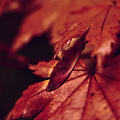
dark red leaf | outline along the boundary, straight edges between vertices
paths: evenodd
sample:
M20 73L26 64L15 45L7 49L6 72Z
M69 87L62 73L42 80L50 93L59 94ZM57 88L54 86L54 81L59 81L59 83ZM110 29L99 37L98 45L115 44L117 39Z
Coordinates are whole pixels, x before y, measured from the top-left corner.
M89 30L88 28L88 30L84 32L81 36L76 39L78 39L74 45L69 49L65 51L63 51L63 56L62 60L59 61L61 62L58 62L52 72L50 77L50 81L47 88L47 91L51 91L56 89L62 85L66 80L67 79L74 68L75 65L79 58L81 52L84 50L86 42L85 40L87 33L88 35Z
M49 3L49 1L41 2L43 3L43 7L27 17L22 26L14 44L12 49L16 51L22 47L25 43L29 42L30 38L34 35L41 34L47 30L51 27L51 39L50 43L55 46L54 47L55 52L54 57L55 58L59 57L60 52L62 56L58 63L54 65L54 60L47 62L41 62L37 65L30 66L31 70L35 70L35 74L45 77L49 77L50 76L50 80L43 81L30 86L27 90L23 92L23 96L17 101L14 107L5 120L10 120L20 118L31 118L35 120L74 120L119 120L120 118L120 73L119 75L120 67L120 36L120 1L118 0L115 1L111 0L97 0L88 1L90 0L83 1L85 0L68 1L62 0L63 2L53 1ZM93 47L92 52L93 53L89 53L89 58L83 58L80 56L82 52L85 47L85 40L89 41L88 42L85 51L91 46ZM72 40L78 38L76 42L72 46ZM49 72L50 68L54 69L50 75ZM86 29L90 26L90 31ZM29 25L32 23L32 26Z

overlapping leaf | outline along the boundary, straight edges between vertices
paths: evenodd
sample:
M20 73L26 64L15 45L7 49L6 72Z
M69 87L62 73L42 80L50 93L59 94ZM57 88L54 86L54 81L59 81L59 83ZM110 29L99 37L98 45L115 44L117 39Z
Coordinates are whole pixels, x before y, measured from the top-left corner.
M99 67L102 66L102 62L104 61L105 56L112 54L113 54L119 49L119 45L120 41L117 35L118 34L120 33L120 23L119 25L120 16L119 14L120 10L119 1L116 2L116 3L112 1L108 1L108 3L104 2L100 4L91 6L91 4L87 6L87 3L86 6L80 8L80 6L78 3L79 9L77 10L74 9L74 4L77 6L74 2L73 5L72 9L69 10L71 11L67 11L67 16L65 12L65 17L61 19L59 17L59 22L57 22L53 28L53 38L51 41L52 45L56 43L55 48L56 54L54 55L58 54L59 51L63 49L65 45L66 45L70 42L72 37L76 36L81 34L81 32L85 31L86 27L90 26L90 30L86 39L90 42L88 44L93 46L94 50L92 54L93 56L96 55L98 56L98 61Z
M41 62L40 62L36 65L29 65L29 67L30 69L35 71L34 74L40 76L44 78L46 78L50 77L50 75L53 69L57 63L59 61L53 60L49 61L51 62L43 62L45 61Z
M90 82L86 79L87 75L85 75L86 73L86 71L84 71L84 67L78 66L80 67L76 69L80 69L80 71L74 71L71 75L70 77L64 85L56 90L51 92L47 92L46 89L46 88L48 81L44 81L42 84L41 82L30 86L24 93L23 91L23 97L21 97L19 101L16 104L15 108L12 110L7 119L13 119L21 117L29 117L33 116L38 113L43 111L43 108L47 110L44 111L45 113L46 114L42 113L43 115L40 117L43 117L38 119L46 119L52 115L58 108L59 107L68 99L69 99L69 96L73 94L82 82L87 89L88 86L88 82ZM83 89L83 93L86 93L87 91ZM84 105L84 99L82 104ZM84 78L86 82L84 83L84 82ZM81 87L83 87L82 84ZM83 94L84 96L85 98L85 95ZM42 107L39 106L43 105L42 106ZM82 99L84 98L79 98ZM42 116L44 115L44 117ZM83 76L84 75L86 76ZM79 79L80 78L82 79Z
M48 81L44 81L43 83L37 83L28 88L23 94L23 96L17 101L15 106L13 110L11 112L8 117L8 120L9 120L22 117L24 118L34 116L34 115L39 113L39 115L34 119L37 120L55 120L56 118L59 120L67 120L68 118L71 120L76 120L80 119L87 120L97 119L102 120L119 120L120 118L120 113L119 109L120 103L120 97L119 93L120 91L119 87L120 81L119 73L120 67L119 63L120 59L120 56L116 56L118 57L111 59L113 60L108 60L108 64L103 73L96 72L96 74L91 76L84 64L80 61L79 61L77 65L74 69L68 80L60 87L56 90L51 92L48 92L45 90L48 83ZM111 72L111 75L108 75L109 72Z
M66 6L69 2L69 0L65 1L64 0L60 1L52 1L44 0L46 1L41 0L43 1L38 1L34 2L37 3L34 5L40 6L39 8L34 11L27 15L27 16L24 20L22 25L21 26L18 34L13 43L12 49L15 51L18 51L22 46L23 48L23 45L28 43L30 40L32 36L39 35L48 30L52 24L53 24L56 19L60 14L58 13L62 10L60 9L65 7L63 6Z
M72 39L82 35L89 26L90 30L88 33L86 38L88 41L88 46L91 45L94 47L93 52L91 56L97 56L97 58L90 57L91 60L97 59L97 63L92 62L90 63L86 62L86 67L81 60L73 62L79 57L75 57L78 51L71 50L76 53L74 55L67 52L66 53L67 58L63 56L61 61L55 66L50 67L54 67L51 76L52 76L50 82L55 78L57 78L55 85L60 81L65 74L70 78L66 79L65 83L61 86L57 85L57 89L53 87L52 91L45 88L49 86L48 81L41 82L30 86L27 90L23 92L23 96L16 102L15 106L8 116L6 120L10 120L18 118L26 118L28 117L37 120L71 120L119 120L120 118L120 85L120 77L119 73L120 69L120 57L119 53L120 43L120 36L119 38L120 30L120 23L119 25L120 15L118 14L120 11L119 1L104 1L104 2L93 0L91 3L87 1L86 2L80 1L76 1L72 2L67 1L65 5L64 14L62 10L58 11L61 16L61 12L65 17L58 16L47 24L47 27L42 27L42 32L36 29L32 31L28 38L35 34L39 34L45 31L53 21L55 23L52 27L52 37L51 44L54 44L55 50L55 54L54 59L61 50L64 54L64 49L69 46ZM45 63L41 63L35 66L31 66L33 70L36 70L36 74L39 75L43 74L39 67ZM64 72L65 68L58 65L63 61L64 65L68 65L70 66L69 70L65 71ZM46 71L47 66L51 65L50 62L45 65L45 76L49 74ZM18 42L18 47L12 47L16 49L19 49L22 44ZM77 62L75 68L71 70L71 66ZM43 18L40 18L43 23L46 18L44 15ZM61 67L63 70L63 76L61 73L59 74ZM51 8L47 6L46 11ZM81 46L78 50L83 50ZM68 59L68 63L64 61ZM40 25L44 25L41 22ZM70 70L69 74L67 72Z

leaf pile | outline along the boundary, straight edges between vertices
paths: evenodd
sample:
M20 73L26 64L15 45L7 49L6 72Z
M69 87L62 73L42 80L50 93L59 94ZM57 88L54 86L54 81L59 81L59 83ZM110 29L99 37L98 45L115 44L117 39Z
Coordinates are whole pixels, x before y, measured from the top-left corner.
M43 77L47 79L47 80L29 86L29 88L22 93L22 97L17 101L14 107L10 112L5 120L24 119L30 118L36 120L103 120L120 120L120 73L119 75L120 67L120 4L119 0L114 1L112 0L93 0L89 1L79 0L74 1L70 0L63 0L59 1L55 0L50 1L46 0L37 1L31 3L27 8L22 10L29 12L25 18L14 41L12 45L11 50L17 53L17 51L31 40L30 38L35 35L41 34L50 29L51 35L50 44L54 46L54 51L55 51L53 59L49 62L41 61L36 65L29 65L29 68L34 71L34 74ZM32 12L29 11L32 6L34 9L34 5L40 6ZM15 10L21 11L21 7L19 7Z

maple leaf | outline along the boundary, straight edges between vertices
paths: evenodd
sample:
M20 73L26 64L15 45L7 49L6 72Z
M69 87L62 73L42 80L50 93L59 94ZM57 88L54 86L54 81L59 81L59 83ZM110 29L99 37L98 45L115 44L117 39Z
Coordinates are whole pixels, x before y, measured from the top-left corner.
M40 76L44 78L46 78L50 77L50 75L52 71L53 67L54 68L58 61L54 60L49 61L51 62L43 62L45 61L41 62L40 62L36 65L29 65L29 69L33 70L34 72L35 70L34 74Z
M60 87L56 90L51 92L47 92L46 89L48 82L49 81L44 81L30 86L27 90L23 92L23 97L17 102L15 107L11 112L8 117L8 120L10 119L14 119L20 117L30 117L36 114L35 111L38 112L43 111L44 107L46 109L47 104L48 106L48 102L49 100L49 104L50 103L48 107L49 109L49 106L52 107L50 113L47 113L50 111L47 111L46 115L42 118L38 118L41 119L48 119L45 117L49 117L56 109L57 111L57 107L59 107L69 96L79 85L87 76L86 71L84 71L84 64L83 67L79 66L80 72L76 71L73 72L70 78L64 85ZM38 106L38 103L40 106L42 105L38 102L42 102L43 104L42 103L43 107L37 107L33 106L36 104ZM80 77L81 75L81 79L77 79ZM40 110L37 111L36 108ZM55 103L55 106L52 105ZM43 102L47 102L45 103L43 103ZM31 110L28 109L30 108ZM48 97L48 101L47 100ZM84 75L86 76L83 76ZM43 98L43 101L42 100ZM21 104L22 103L24 104Z
M50 1L46 0L44 1L39 1L37 2L36 0L36 4L34 2L35 6L37 4L37 6L39 5L40 7L32 12L30 13L32 14L27 14L23 21L23 22L19 29L19 32L13 43L12 47L11 47L13 51L17 51L30 41L32 37L36 35L40 35L45 32L49 29L50 29L51 26L59 15L59 13L64 6L70 2L68 1L63 1L65 0L59 1Z
M99 73L98 71L94 71L94 73L92 73L86 68L84 63L80 60L78 62L76 66L70 76L67 80L62 86L55 90L47 93L46 88L47 86L49 81L44 81L30 86L27 90L23 92L23 96L17 101L15 106L14 108L9 115L7 119L8 120L14 119L17 118L23 118L35 116L37 114L39 115L34 119L37 120L48 120L46 119L52 120L57 118L59 120L68 120L66 119L75 120L81 119L86 120L91 120L95 119L104 120L110 120L108 119L119 120L120 118L120 114L119 110L120 104L119 105L120 100L120 96L119 93L120 89L119 86L120 82L119 71L120 67L119 66L120 56L118 56L109 61L108 59L108 64L106 66L103 73ZM96 67L94 63L92 67ZM117 70L116 68L117 65Z
M89 41L88 44L90 46L94 46L92 55L94 56L97 55L98 59L98 64L99 70L101 69L102 71L102 64L104 64L105 58L105 57L115 53L113 52L118 51L120 41L116 34L119 33L120 29L120 23L119 25L120 16L118 13L120 12L119 1L115 2L116 1L106 1L108 2L103 2L104 4L101 3L97 5L93 5L91 8L90 2L88 5L82 7L81 8L79 4L79 9L75 11L74 4L71 9L65 13L64 12L65 16L64 20L60 19L60 16L58 19L60 20L54 26L52 32L53 39L51 40L51 44L56 44L54 45L55 49L55 54L54 59L59 52L60 51L64 49L64 46L70 42L72 37L79 35L89 26L90 26L90 30L88 34L86 39ZM76 7L78 6L75 3Z
M57 89L60 85L64 83L64 82L67 78L73 69L75 65L79 58L80 54L83 50L85 48L85 44L86 44L85 38L89 31L89 29L83 33L74 44L71 48L65 51L63 51L63 57L61 61L57 63L51 74L50 79L50 81L47 88L47 91L51 91Z
M9 114L6 119L8 120L20 118L31 118L35 120L69 120L80 120L78 119L87 120L120 120L120 86L119 88L120 80L119 72L120 70L120 56L118 51L120 48L120 36L119 38L120 30L120 24L119 26L120 15L118 14L120 11L119 1L115 2L111 1L99 2L94 3L94 0L91 3L87 1L85 3L77 1L78 2L68 2L66 6L63 20L61 16L57 16L52 22L54 21L54 24L52 28L52 35L51 44L54 44L55 53L54 58L58 57L60 52L62 52L62 58L57 64L52 61L48 62L41 62L37 65L29 65L30 69L35 70L34 74L44 77L50 77L50 79L30 86L27 90L23 92L23 96L17 101L13 109ZM85 46L85 39L88 40L88 49L91 44L93 46L93 50L92 55L90 52L90 63L87 59L84 63L80 58L80 55ZM31 35L41 33L45 30L49 28L51 21L47 27L41 29L44 30L41 32L37 30L31 32ZM71 47L71 43L75 38L79 38L75 44ZM20 48L22 44L18 42L18 47L12 47L16 50ZM90 30L87 30L89 26L90 26ZM64 12L60 10L59 13ZM83 3L82 5L77 3ZM52 72L50 71L52 67ZM86 8L84 5L87 5ZM45 17L43 17L43 21ZM48 71L46 70L48 67ZM22 42L25 43L25 41Z

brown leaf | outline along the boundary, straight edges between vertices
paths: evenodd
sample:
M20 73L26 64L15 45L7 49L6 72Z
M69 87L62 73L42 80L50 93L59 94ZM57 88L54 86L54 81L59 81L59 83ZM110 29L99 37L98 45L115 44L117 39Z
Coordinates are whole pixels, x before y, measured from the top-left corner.
M83 93L81 90L81 95L84 97L79 99L82 99L81 104L82 105L84 105L84 99L85 98L89 81L90 80L86 79L87 75L85 75L86 73L86 71L84 71L84 67L78 66L80 67L76 69L80 69L80 71L74 71L71 75L67 82L66 83L56 90L51 92L47 92L46 89L48 81L41 82L30 86L27 90L23 92L23 96L17 101L15 106L13 110L10 113L7 118L7 120L9 120L17 118L23 118L30 117L35 115L35 113L38 114L36 113L42 112L42 113L39 119L45 119L49 117L66 101L67 101L67 99L71 98L72 94L74 95L74 94L77 90L78 89L82 89L82 85L79 84L83 84L85 86L86 90L83 89ZM45 111L42 110L46 109L45 110ZM80 63L82 63L81 61ZM86 83L88 84L85 84Z
M55 50L56 52L62 49L69 40L71 40L71 38L81 35L82 33L83 32L89 27L91 23L95 21L91 21L91 17L95 16L97 13L98 15L102 8L103 9L105 8L99 6L106 6L106 4L110 3L110 1L96 1L92 0L90 3L88 0L84 1L79 1L79 0L77 1L71 1L71 2L66 8L62 14L63 17L59 16L54 26L53 25L52 33L52 37L51 44L54 44ZM98 5L101 4L103 5ZM104 5L103 4L104 2Z
M63 50L65 45L69 44L72 38L82 34L82 33L89 25L91 29L86 39L88 40L88 44L89 46L93 46L93 50L92 56L98 55L98 67L101 72L102 68L102 67L106 58L106 56L112 55L117 51L118 51L120 44L119 46L120 41L117 35L120 31L120 23L119 25L120 15L118 14L120 11L119 2L109 1L108 2L104 1L104 2L97 5L94 3L91 8L91 4L93 3L87 5L87 4L83 7L81 7L78 3L79 9L75 11L74 4L77 6L75 3L71 5L73 6L68 10L70 11L64 12L64 19L59 17L59 22L56 23L53 28L52 33L53 39L51 40L51 44L54 44L55 50L56 55L55 53L55 58L59 51Z
M103 73L101 74L102 73L97 73L96 75L96 79L99 85L101 90L103 93L105 98L108 103L111 110L116 120L119 120L120 118L120 108L119 110L120 104L120 86L119 88L120 84L120 77L119 73L120 69L120 55L116 57L111 59L112 60L109 60L105 63L109 63L108 64L106 68L105 67Z
M31 14L27 15L27 16L24 20L19 30L19 32L13 43L12 48L12 50L17 51L26 44L30 41L32 36L39 35L43 33L49 29L50 27L54 22L59 15L59 13L61 9L62 8L68 4L68 2L63 0L58 2L59 1L50 1L47 0L43 1L39 1L38 4L40 4L40 8L36 9L33 13L32 11Z
M35 115L39 112L43 110L46 105L51 99L51 95L53 94L47 94L47 92L43 92L41 91L44 91L45 87L46 81L41 83L39 83L29 86L29 88L23 92L23 97L22 97L16 102L16 106L15 107L10 113L11 114L9 114L7 119L9 120L17 118L27 117L31 117ZM34 94L38 93L36 92L42 92L42 93L42 97L41 94L39 98L39 96L34 96ZM34 107L33 105L34 103Z
M16 102L15 106L6 119L9 120L19 118L30 118L35 117L34 120L70 120L81 120L79 119L88 120L119 120L120 118L120 77L119 73L120 69L120 56L118 51L120 47L119 40L120 40L119 36L120 24L119 26L120 15L118 14L120 10L120 4L119 0L114 2L110 0L105 2L101 1L92 0L92 2L86 0L85 2L81 1L73 1L64 3L66 8L63 8L64 12L62 18L61 16L62 10L60 9L59 15L53 20L51 20L47 26L42 28L42 32L38 30L33 30L31 35L42 33L44 30L48 29L51 23L54 22L52 29L52 37L51 44L54 44L55 50L55 54L54 59L62 50L63 55L61 60L56 64L50 77L50 81L44 81L33 85L24 92L22 97ZM85 61L86 65L80 60L78 61L79 56L81 52L84 48L85 43L81 44L80 38L72 47L70 45L73 39L77 37L82 35L90 25L90 30L87 36L88 44L94 47L93 52L90 58L92 60L91 62ZM49 74L46 72L46 68L49 67L50 62L45 64L45 68L43 67L40 71L39 65L42 65L46 62L43 62L31 68L36 70L36 74L45 76ZM24 44L18 43L18 47L12 47L16 50L20 48ZM43 25L45 16L43 15L42 21L41 25ZM65 49L70 46L70 49L66 52ZM41 72L45 70L45 75ZM28 41L31 36L29 33ZM93 56L98 56L94 59ZM22 43L25 43L24 39ZM115 54L117 50L118 54ZM26 34L28 29L26 29ZM96 64L96 59L98 60ZM49 9L52 7L48 7ZM38 14L34 15L37 16Z
M12 49L15 51L19 50L22 46L26 44L30 41L32 36L37 35L39 35L51 28L52 32L52 36L53 38L51 41L52 44L58 42L56 41L60 41L62 42L60 39L64 39L63 41L62 45L59 45L60 48L59 49L64 46L63 44L64 44L70 39L77 36L87 29L89 25L84 26L83 23L80 22L85 20L81 19L80 21L80 18L82 18L80 14L78 15L71 15L75 13L76 13L76 8L78 13L78 11L81 11L82 12L82 16L84 16L86 11L90 8L99 4L103 2L102 0L97 1L93 0L90 3L89 0L86 0L86 2L80 1L79 0L72 2L74 1L68 0L63 0L59 2L57 1L48 1L48 0L32 2L34 1L30 0L28 6L23 4L26 2L22 2L22 1L18 3L20 7L19 6L20 11L26 12L27 11L31 11L29 10L33 9L33 12L28 13L22 24L20 28L19 27L19 32L13 43ZM110 1L104 0L104 5L105 5L112 2ZM34 6L35 8L37 5L37 9L34 10ZM88 19L91 16L87 16L87 21ZM54 47L58 50L58 46ZM96 13L96 11L92 14ZM63 17L60 16L65 16Z
M34 119L37 120L48 120L46 119L53 120L57 119L60 120L68 120L66 119L75 120L81 119L86 120L91 120L95 119L104 120L119 120L120 118L120 109L119 111L120 103L120 97L119 93L120 91L119 86L120 82L120 78L118 73L120 69L119 60L120 62L120 56L118 56L109 61L108 59L108 64L105 69L103 73L100 73L96 71L96 73L92 74L88 71L84 64L81 60L79 60L77 65L76 66L68 79L62 86L55 90L51 92L48 92L45 90L49 81L41 83L41 82L31 86L28 90L24 92L23 97L19 99L14 108L9 115L9 116L7 120L13 119L21 117L25 118L26 116L29 117L33 116L38 113L40 114ZM19 105L23 105L21 104L24 103L24 107L20 109ZM43 107L39 107L39 111L37 108L41 105ZM110 73L111 71L111 75L107 75ZM34 102L31 102L33 98ZM19 111L20 115L17 111ZM117 65L117 70L116 68ZM37 102L37 107L36 105Z
M52 72L50 77L50 81L47 88L47 91L51 91L57 89L59 86L60 88L60 85L64 83L69 76L71 72L74 68L75 64L76 66L76 62L77 62L82 51L84 50L86 42L85 40L87 33L88 35L89 30L89 29L85 31L82 35L83 36L80 36L76 42L72 47L65 51L63 51L63 56L62 60L59 61L61 62L58 62Z
M34 73L34 74L40 76L44 78L46 78L50 77L50 75L53 69L57 63L59 61L53 60L49 61L51 62L43 62L45 61L41 62L40 62L36 65L29 65L29 69L36 71Z
M105 60L105 57L115 53L119 48L119 44L120 40L118 39L117 34L119 32L120 28L119 22L120 16L119 17L118 12L120 12L120 8L116 6L108 6L108 7L106 6L107 11L104 12L103 9L100 13L100 15L96 16L96 20L95 20L96 22L91 24L91 30L88 35L87 37L89 37L86 39L90 40L90 45L91 43L94 47L94 50L92 54L93 55L97 55L98 57L98 65L100 71L101 71L100 69L103 69L101 68ZM101 17L104 16L103 18Z

